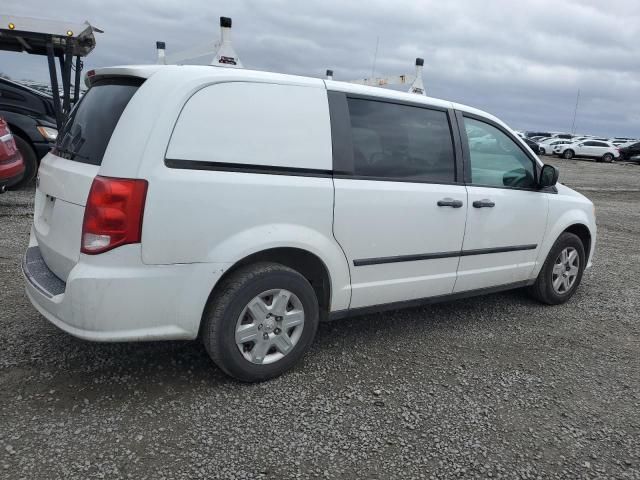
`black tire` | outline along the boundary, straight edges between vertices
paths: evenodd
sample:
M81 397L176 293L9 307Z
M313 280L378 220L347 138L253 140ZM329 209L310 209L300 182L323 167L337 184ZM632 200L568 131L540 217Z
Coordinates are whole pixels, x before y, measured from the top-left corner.
M34 179L37 173L38 167L38 160L35 152L29 143L21 137L14 134L14 138L17 148L22 155L25 167L25 171L22 180L11 188L15 189L24 187L30 184Z
M319 319L318 301L313 288L305 277L296 271L280 264L267 262L261 262L239 268L216 289L208 303L203 316L202 339L205 347L213 361L227 374L241 381L248 382L259 382L279 376L294 366L303 356L313 341L317 330ZM301 302L304 309L304 325L300 338L290 351L282 358L270 364L256 364L246 359L240 351L235 340L236 323L246 305L254 298L262 293L272 289L286 289L296 295Z
M543 303L551 305L555 305L564 303L570 299L577 289L581 281L586 264L585 250L581 240L577 235L568 232L564 232L558 238L551 249L543 266L534 284L529 288L529 292L533 298ZM579 270L575 282L567 292L560 294L554 290L552 283L553 268L556 261L563 250L568 247L574 247L578 253L579 259Z
M607 153L602 156L602 161L606 163L612 163L614 158L612 154L608 153Z
M575 153L574 151L570 149L567 149L563 152L562 157L566 159L571 159L574 157Z
M539 147L539 154L544 155L546 155L546 152L544 148L543 147Z

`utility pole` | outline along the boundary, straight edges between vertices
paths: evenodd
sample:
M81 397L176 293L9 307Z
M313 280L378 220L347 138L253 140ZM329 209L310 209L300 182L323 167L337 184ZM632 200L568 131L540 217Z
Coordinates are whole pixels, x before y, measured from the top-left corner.
M371 78L372 80L375 79L375 72L377 56L378 52L379 42L379 37L378 35L376 42L376 46L374 54L373 62L372 67L372 71Z
M579 102L580 94L580 89L578 89L577 97L576 99L576 103L574 111L573 121L571 131L572 134L575 134L575 127L577 112Z

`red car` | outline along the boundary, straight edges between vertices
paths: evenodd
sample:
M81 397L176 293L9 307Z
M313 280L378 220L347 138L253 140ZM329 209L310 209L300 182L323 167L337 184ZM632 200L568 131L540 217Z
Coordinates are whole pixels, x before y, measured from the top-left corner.
M25 166L21 155L16 146L13 136L10 131L7 124L4 119L0 118L0 193L4 192L6 188L16 184L21 180L25 171Z

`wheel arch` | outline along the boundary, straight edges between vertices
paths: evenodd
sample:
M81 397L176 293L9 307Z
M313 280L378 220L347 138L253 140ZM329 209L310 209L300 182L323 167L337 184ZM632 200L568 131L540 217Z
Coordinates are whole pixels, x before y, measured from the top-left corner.
M264 249L250 254L238 260L229 267L215 284L208 297L207 303L211 302L223 282L240 268L247 265L260 262L269 262L278 263L297 271L307 279L315 291L320 309L320 319L323 320L327 318L330 311L333 291L331 274L325 262L317 255L303 248L283 246Z
M567 232L572 233L578 236L582 242L585 249L585 255L588 265L593 253L596 237L596 233L595 224L592 217L588 214L586 210L579 205L564 212L550 224L538 254L532 278L536 278L543 266L551 249L561 234Z
M572 233L579 237L582 243L585 250L585 258L588 259L590 258L592 237L589 228L585 224L581 223L576 223L566 228L562 233Z

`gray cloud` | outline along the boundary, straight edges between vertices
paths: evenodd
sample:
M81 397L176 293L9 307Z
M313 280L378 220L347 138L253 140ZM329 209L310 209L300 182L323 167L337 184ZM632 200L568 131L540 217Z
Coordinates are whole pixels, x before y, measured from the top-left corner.
M194 0L186 3L163 0L143 2L82 0L57 1L55 12L47 0L4 0L2 10L13 14L81 21L86 19L105 30L99 37L97 49L86 59L87 68L118 64L154 62L156 40L166 40L169 53L214 41L218 36L217 18L223 14L234 18L234 43L246 67L320 77L326 68L333 68L336 79L348 80L370 76L377 36L380 40L376 69L378 76L411 73L414 57L425 57L425 84L430 95L472 105L493 113L516 128L566 130L571 128L577 90L582 91L576 127L581 132L605 135L640 136L640 67L636 46L640 33L640 2L633 0L520 0L466 1L413 0L353 2L332 0L274 1L249 0L229 2ZM0 70L18 78L48 79L44 59L2 52L0 56Z

